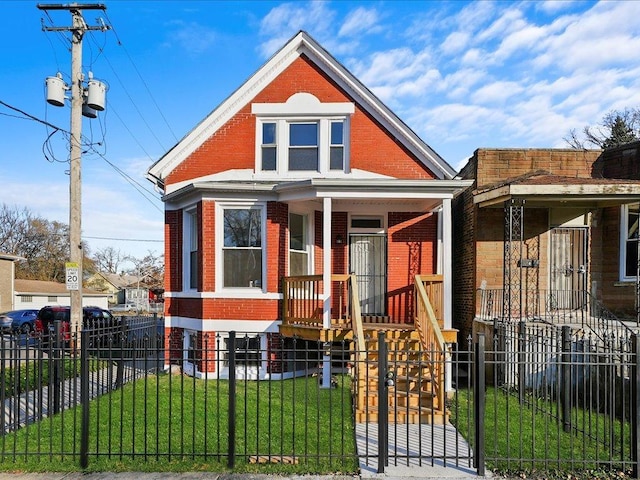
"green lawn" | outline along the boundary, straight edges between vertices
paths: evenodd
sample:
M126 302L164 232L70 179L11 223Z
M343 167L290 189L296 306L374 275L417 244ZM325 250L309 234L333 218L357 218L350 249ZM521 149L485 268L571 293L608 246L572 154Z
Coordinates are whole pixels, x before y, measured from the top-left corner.
M229 386L227 381L211 380L206 381L178 375L161 374L137 381L91 402L90 413L89 471L227 471L229 436L228 426ZM235 464L233 471L271 473L352 473L358 471L352 416L350 377L338 376L338 388L320 389L316 377L263 382L239 381L237 385ZM79 469L81 411L77 407L0 438L0 471L73 471ZM256 458L265 463L252 463Z
M485 448L488 467L496 471L555 470L567 472L607 469L614 470L624 470L629 467L631 443L629 423L595 412L573 407L571 414L572 430L566 433L558 417L558 406L556 402L530 396L526 396L525 403L521 409L517 395L489 386L486 391L485 430ZM467 420L468 409L472 407L470 390L460 390L452 404L452 422L465 437L473 440L473 427Z

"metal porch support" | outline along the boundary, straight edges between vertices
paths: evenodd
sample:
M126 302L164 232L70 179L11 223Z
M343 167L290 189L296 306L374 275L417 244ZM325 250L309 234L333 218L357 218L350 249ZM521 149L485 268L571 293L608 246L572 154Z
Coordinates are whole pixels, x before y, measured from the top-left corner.
M520 266L522 258L524 237L523 233L524 229L524 205L525 201L522 199L512 199L505 202L504 213L504 262L503 285L504 296L503 307L503 320L508 322L512 320L514 312L519 320L523 317L523 288L522 269Z

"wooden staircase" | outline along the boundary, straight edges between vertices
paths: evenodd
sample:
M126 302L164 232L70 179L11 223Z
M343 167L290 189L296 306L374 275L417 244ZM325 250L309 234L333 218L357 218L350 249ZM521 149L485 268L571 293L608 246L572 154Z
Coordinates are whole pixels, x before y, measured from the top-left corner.
M356 396L355 421L361 423L378 421L378 408L380 403L379 388L379 368L378 333L383 332L388 354L388 371L393 372L393 386L387 387L385 400L388 405L388 422L397 424L416 423L442 424L447 422L448 414L439 394L439 381L435 378L431 352L423 351L419 334L414 328L370 329L365 324L366 339L365 343L366 357L356 361Z
M323 275L296 277L284 277L283 282L283 321L279 331L284 335L329 343L335 341L352 340L351 372L354 377L355 416L357 422L377 422L379 401L388 402L390 423L446 423L449 418L445 403L445 366L449 343L456 342L456 330L445 330L442 316L443 304L442 275L416 275L415 279L412 311L414 312L413 323L404 324L388 323L389 318L362 316L355 275L331 275L331 310L327 311L321 294L326 288ZM383 332L388 354L388 370L394 373L393 386L387 387L384 400L379 395L379 368L378 339Z

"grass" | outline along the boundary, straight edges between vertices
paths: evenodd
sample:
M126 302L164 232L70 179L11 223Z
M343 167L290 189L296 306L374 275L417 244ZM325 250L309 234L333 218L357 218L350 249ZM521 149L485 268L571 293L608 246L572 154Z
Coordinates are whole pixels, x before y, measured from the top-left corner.
M80 360L77 358L66 358L56 360L50 359L42 362L24 361L12 361L17 366L11 367L0 367L0 395L7 398L27 392L31 392L49 384L54 371L54 362L59 361L59 378L66 379L77 377L80 375ZM94 361L90 363L90 371L96 371L105 367L107 363L103 361ZM43 368L39 369L34 366L37 363L41 364Z
M571 412L571 428L569 432L564 431L562 422L558 420L558 406L556 402L530 396L526 397L525 404L521 407L517 396L500 389L490 387L486 389L485 432L485 447L487 463L490 468L498 472L513 471L532 471L536 470L570 472L578 470L593 472L604 470L623 471L631 465L631 432L629 423L613 419L607 415L574 407ZM472 391L460 390L452 405L452 422L465 437L473 439L473 424L467 421L467 412L472 406Z
M161 374L137 381L119 390L93 400L90 405L89 471L228 471L229 435L229 383L221 380L201 380L190 377ZM341 375L336 389L320 389L317 378L300 378L273 382L241 381L237 383L237 400L235 420L235 472L285 473L355 473L358 468L352 419L350 378ZM78 471L80 458L80 408L74 408L0 438L0 471ZM250 461L258 457L267 463L255 464ZM283 463L296 460L295 464Z

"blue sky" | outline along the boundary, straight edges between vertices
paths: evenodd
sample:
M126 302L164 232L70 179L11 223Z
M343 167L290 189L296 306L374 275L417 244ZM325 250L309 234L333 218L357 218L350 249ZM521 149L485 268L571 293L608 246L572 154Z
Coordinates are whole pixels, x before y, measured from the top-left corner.
M83 69L109 85L106 110L96 120L84 120L83 134L92 145L83 156L83 235L93 251L109 246L139 257L150 251L158 254L163 252L163 204L144 175L148 168L239 86L298 30L306 30L389 106L457 171L478 147L567 147L563 139L571 130L598 123L611 110L640 106L640 1L439 2L435 1L323 2L124 1L105 0L106 14L85 11L87 23L94 26L99 15L114 28L107 32L90 32L84 37ZM46 105L44 79L60 71L68 81L70 70L69 46L60 33L42 32L41 18L49 25L69 26L70 14L52 11L50 19L36 7L36 2L3 0L0 10L0 38L3 44L0 71L0 101L68 130L70 110ZM50 220L68 221L68 146L61 132L48 138L52 130L0 104L0 203L25 207Z

